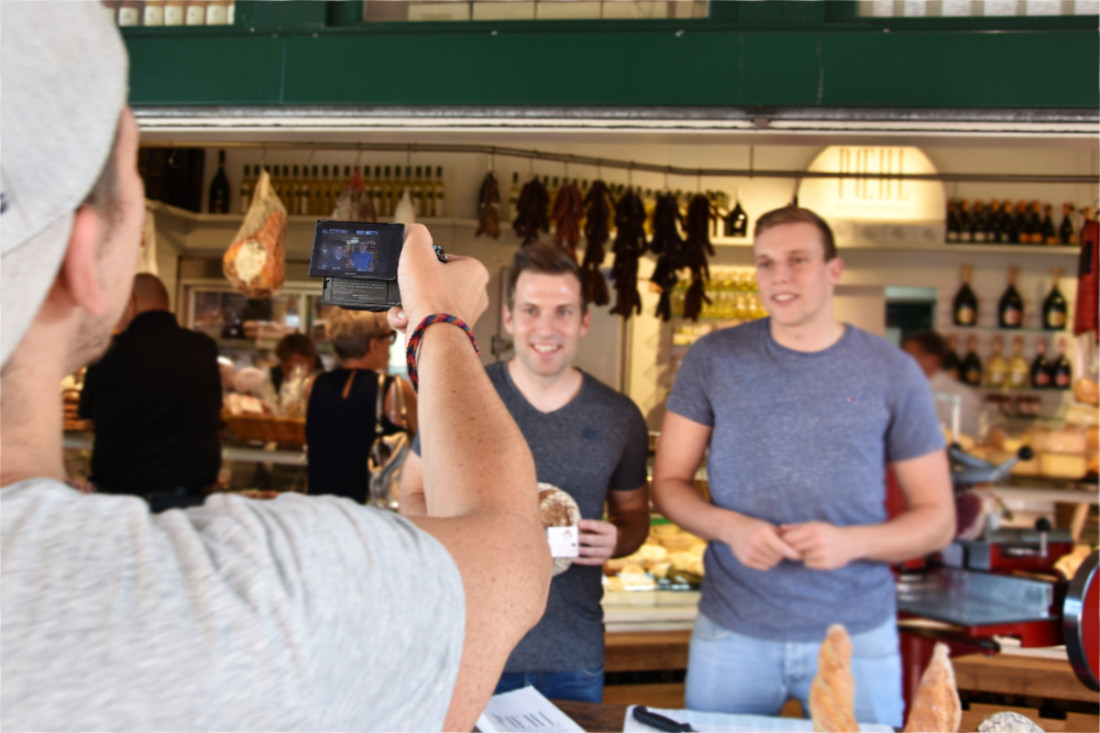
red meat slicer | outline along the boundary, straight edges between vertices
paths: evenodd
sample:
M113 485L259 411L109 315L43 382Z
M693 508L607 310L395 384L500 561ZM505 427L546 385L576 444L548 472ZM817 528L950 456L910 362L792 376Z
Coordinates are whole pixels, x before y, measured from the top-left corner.
M1098 551L1091 552L1070 580L1060 580L1052 565L1075 547L1068 530L1052 530L1047 520L1040 520L1034 530L994 529L988 521L979 539L957 540L942 551L929 557L920 570L903 569L898 578L898 606L903 667L903 692L909 706L936 642L948 643L953 657L980 652L990 656L1001 650L995 637L1017 637L1022 647L1065 646L1069 660L1080 681L1093 691L1100 690L1100 585L1097 579ZM958 445L948 448L954 487L958 494L978 485L1003 481L1018 460L1028 460L1033 453L1025 446L1014 459L998 466L965 453ZM924 619L940 622L934 629L905 625L908 619Z

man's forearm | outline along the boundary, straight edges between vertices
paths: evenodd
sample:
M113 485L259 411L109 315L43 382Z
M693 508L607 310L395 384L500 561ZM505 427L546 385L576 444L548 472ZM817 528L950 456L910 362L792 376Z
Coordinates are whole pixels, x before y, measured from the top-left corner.
M537 516L537 503L534 499L536 482L533 461L522 434L498 397L479 361L473 358L469 339L461 329L448 324L438 324L425 330L418 363L421 386L419 405L421 430L423 483L427 510L433 516L456 516L481 508L518 511ZM516 487L530 487L530 492Z
M853 546L859 548L859 559L891 563L900 562L925 555L940 549L949 544L954 535L955 521L953 514L932 506L913 508L885 523L874 525L852 526L845 529Z
M741 515L716 506L703 497L690 480L668 477L654 480L653 491L657 506L665 517L685 530L705 540L727 541L730 522Z
M632 554L644 543L648 536L649 526L649 512L633 511L621 512L609 519L618 529L617 541L612 556L617 558Z

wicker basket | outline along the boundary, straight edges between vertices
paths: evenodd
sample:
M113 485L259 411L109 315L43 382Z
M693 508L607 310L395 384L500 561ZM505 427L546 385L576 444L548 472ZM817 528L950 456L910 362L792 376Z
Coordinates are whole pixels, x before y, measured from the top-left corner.
M300 445L305 444L305 419L248 414L249 415L223 415L224 419L228 427L239 440L246 441L258 441Z

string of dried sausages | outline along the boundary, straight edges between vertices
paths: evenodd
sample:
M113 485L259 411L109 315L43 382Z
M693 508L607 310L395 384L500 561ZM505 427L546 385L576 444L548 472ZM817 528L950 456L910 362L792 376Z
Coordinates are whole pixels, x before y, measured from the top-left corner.
M582 273L582 285L585 291L587 301L592 305L601 306L608 304L610 300L606 282L600 270L605 257L604 245L609 241L610 236L608 224L613 210L610 192L605 182L597 179L589 189L584 202L587 208L587 214L584 227L586 242L585 253L581 267Z
M478 226L475 232L475 237L484 234L495 239L500 237L501 231L499 217L499 210L500 198L498 181L490 170L483 180L479 193L479 203Z
M647 247L644 230L645 214L643 202L632 190L628 190L615 205L615 220L617 232L613 247L615 258L612 270L612 276L617 294L616 302L609 312L619 314L628 319L634 312L641 314L641 300L637 285L638 260L645 252Z
M684 264L691 270L692 282L685 296L684 317L696 322L701 312L704 303L710 304L710 300L705 293L705 281L709 279L708 254L713 257L715 253L709 237L711 207L705 196L697 193L690 201L685 226L687 236L684 245Z
M554 204L552 217L555 223L555 234L553 238L554 243L560 246L576 261L576 249L580 239L580 222L584 215L584 204L580 190L575 184L565 183L558 191Z
M684 239L679 235L683 222L675 196L669 193L665 193L657 198L653 216L653 237L650 243L650 251L659 256L655 268L650 280L660 288L661 292L655 314L664 321L671 320L671 294L679 279L677 271L684 266Z
M516 207L517 213L513 226L516 235L520 237L524 246L537 242L539 238L539 231L549 232L549 225L547 214L549 203L549 194L541 182L537 178L533 178L522 187Z

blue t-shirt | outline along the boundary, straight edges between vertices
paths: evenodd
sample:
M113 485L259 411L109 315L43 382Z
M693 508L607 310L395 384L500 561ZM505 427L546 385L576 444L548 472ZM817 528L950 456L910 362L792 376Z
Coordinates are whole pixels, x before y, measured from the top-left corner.
M770 334L770 319L762 319L707 335L692 346L682 361L666 409L712 429L707 466L711 497L716 505L779 525L819 520L842 526L879 524L885 521L885 477L888 464L925 455L945 447L928 382L911 357L882 339L848 324L838 342L819 352L798 352L778 344ZM895 587L887 564L861 560L832 571L808 569L800 562L784 560L772 570L760 571L743 566L725 543L709 542L700 611L722 626L752 637L782 641L820 641L830 623L843 623L850 633L866 632L895 615Z

